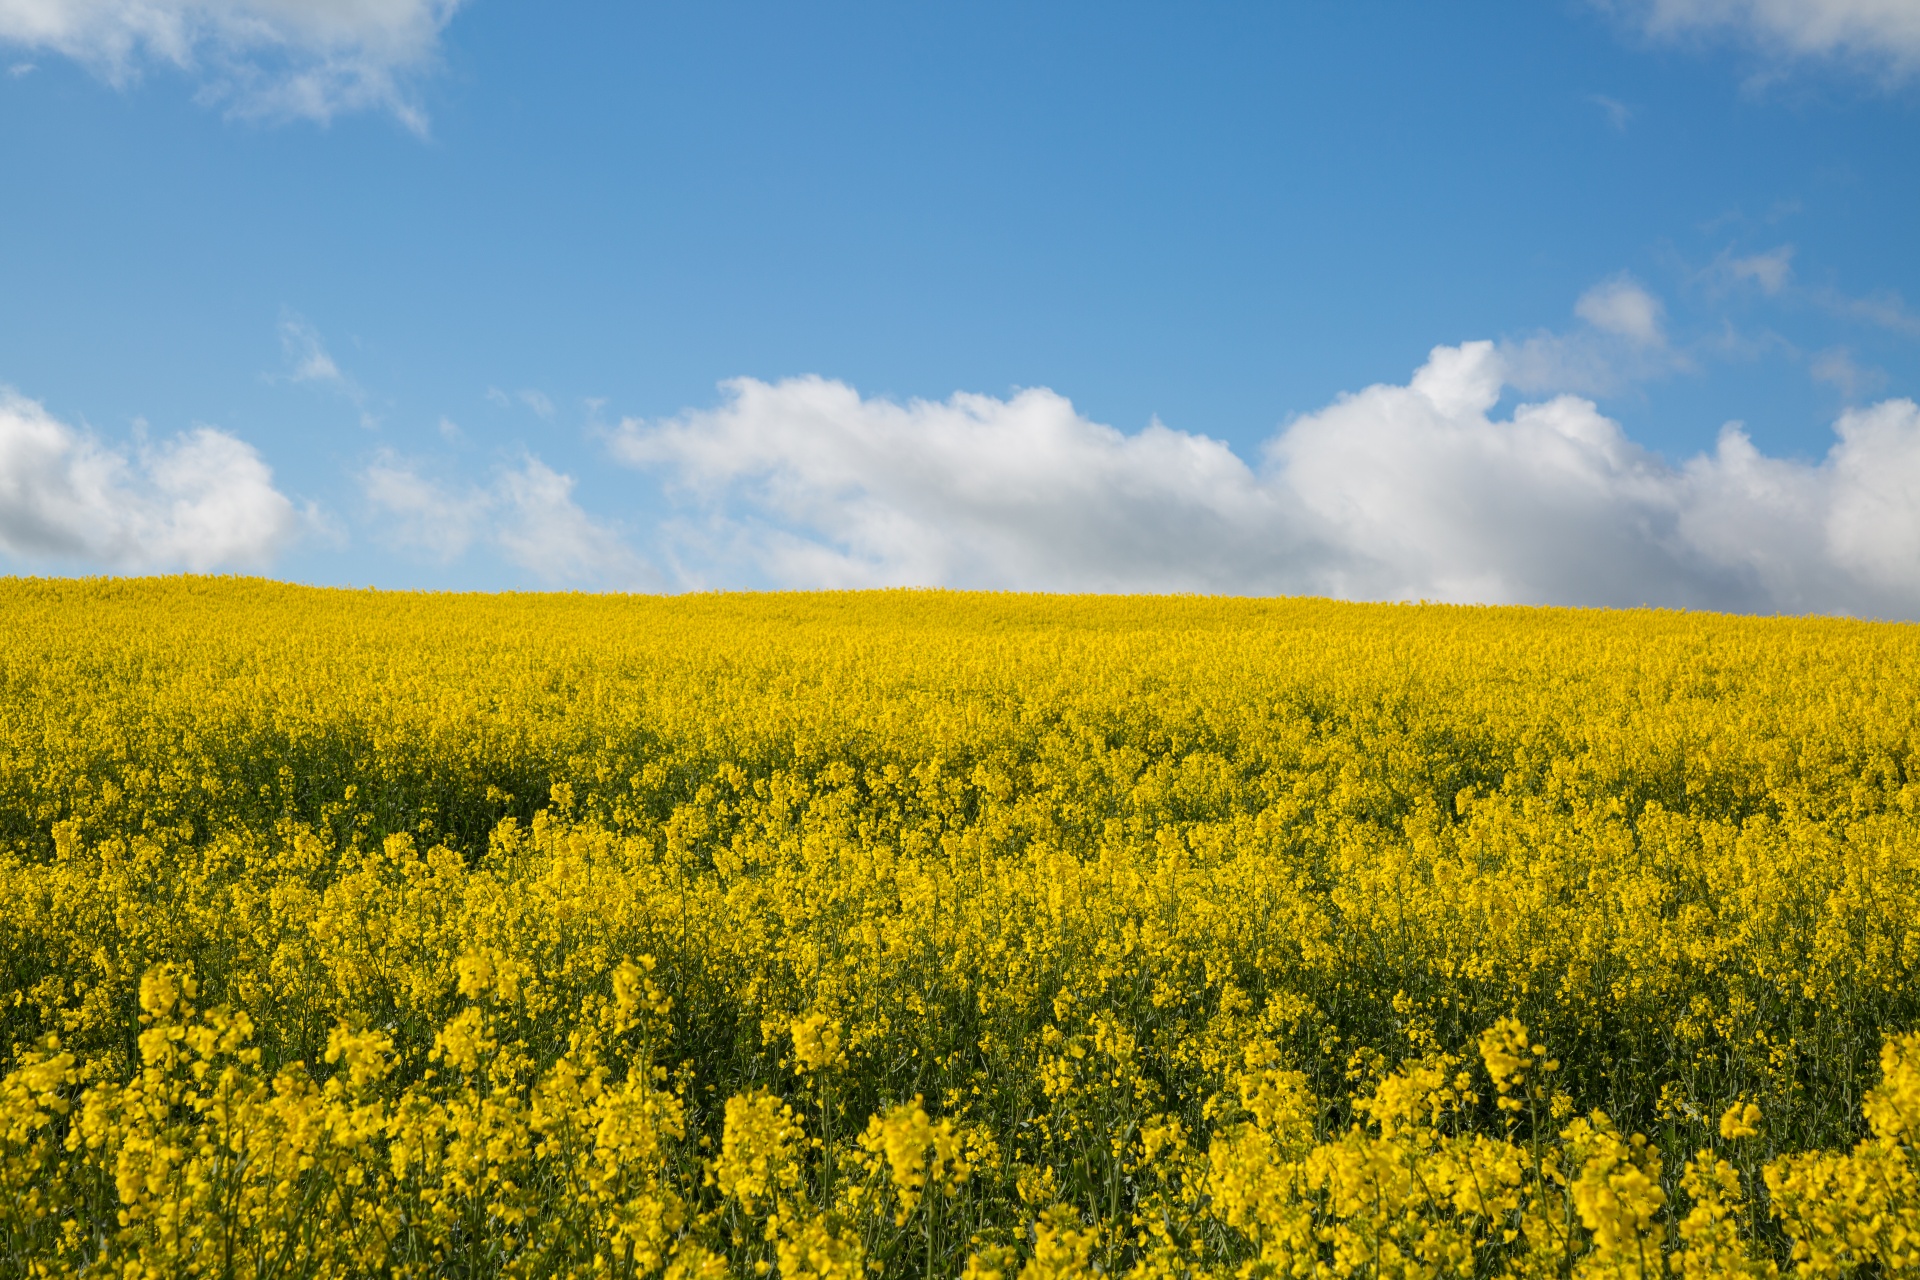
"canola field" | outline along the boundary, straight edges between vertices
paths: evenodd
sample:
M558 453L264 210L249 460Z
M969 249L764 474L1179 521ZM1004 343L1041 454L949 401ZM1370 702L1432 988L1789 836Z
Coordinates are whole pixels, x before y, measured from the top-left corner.
M1920 1269L1920 628L1830 620L1259 601L899 593L658 598L408 595L195 579L0 584L0 1276L851 1277L1674 1277L1910 1275Z

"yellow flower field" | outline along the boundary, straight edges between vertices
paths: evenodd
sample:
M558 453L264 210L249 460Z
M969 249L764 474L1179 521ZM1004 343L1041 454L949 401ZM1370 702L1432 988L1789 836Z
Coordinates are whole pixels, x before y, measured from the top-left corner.
M1816 1276L1920 1272L1920 628L1843 621L1239 600L889 593L658 598L398 595L191 578L137 581L0 581L0 1275L157 1276L1173 1276Z

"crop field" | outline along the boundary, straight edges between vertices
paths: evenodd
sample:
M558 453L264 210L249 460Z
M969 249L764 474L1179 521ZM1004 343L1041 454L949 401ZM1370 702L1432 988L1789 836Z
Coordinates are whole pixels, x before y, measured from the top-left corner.
M1920 1270L1920 628L1830 620L1246 600L901 593L661 597L399 595L193 578L0 584L0 1276L197 1276L1154 1277L1660 1277L1898 1275Z

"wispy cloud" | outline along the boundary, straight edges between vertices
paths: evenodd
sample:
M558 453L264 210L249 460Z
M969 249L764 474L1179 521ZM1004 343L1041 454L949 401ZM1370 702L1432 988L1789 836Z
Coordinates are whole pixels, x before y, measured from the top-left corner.
M282 319L279 329L283 350L290 368L289 377L292 381L337 384L346 381L338 366L311 325L296 317L289 316Z
M745 574L788 587L912 584L1075 590L1204 590L1604 605L1665 605L1920 616L1920 406L1896 400L1842 415L1828 457L1813 464L1763 456L1736 425L1725 429L1716 450L1674 466L1639 448L1588 400L1565 395L1491 416L1510 377L1506 356L1491 342L1438 348L1405 385L1374 385L1285 425L1249 465L1223 443L1156 424L1130 435L1087 419L1052 391L894 403L821 378L728 382L720 405L660 421L626 420L610 436L616 458L660 477L695 516L669 531L694 581L740 582Z
M1920 7L1908 0L1596 0L1604 7L1627 13L1649 34L1662 38L1728 35L1778 59L1841 59L1884 78L1899 79L1920 71Z
M1824 287L1813 291L1812 296L1816 303L1833 314L1907 336L1920 337L1920 319L1899 294L1889 289L1862 296L1855 296L1831 287Z
M496 505L503 515L493 530L493 537L509 559L550 582L585 582L627 586L650 585L658 580L647 565L631 551L611 527L590 517L573 500L574 479L528 456L518 466L501 470L495 484Z
M269 119L301 118L325 123L340 114L368 109L388 111L414 132L425 133L428 120L415 91L416 80L436 61L441 33L463 0L113 0L0 0L0 41L29 50L57 53L90 65L112 84L126 86L149 64L171 66L199 76L203 98L224 103L236 114Z
M1601 94L1589 94L1588 101L1601 108L1612 128L1618 132L1624 132L1634 113L1633 108L1620 100Z
M1575 314L1602 332L1624 338L1638 347L1662 347L1666 345L1664 326L1665 307L1662 303L1631 277L1621 276L1591 288L1576 301Z
M550 419L556 414L556 406L550 397L538 389L526 388L510 393L497 387L489 387L486 396L490 402L501 408L512 409L517 405L527 408L542 419Z
M459 558L480 543L495 548L509 561L548 583L657 589L660 577L622 538L615 528L588 515L573 499L574 480L530 455L500 469L486 485L448 485L423 474L416 464L383 450L360 475L361 490L391 546L445 563Z
M334 392L349 402L357 411L361 427L372 429L379 425L379 418L369 410L369 397L358 382L341 369L326 347L318 331L302 318L290 312L284 314L279 324L279 336L287 370L285 377L287 381L314 385Z
M1814 354L1809 363L1809 374L1816 381L1830 385L1837 389L1844 400L1852 402L1880 390L1886 383L1886 374L1880 369L1860 365L1845 348L1832 348Z
M1754 289L1766 297L1812 307L1840 319L1910 337L1920 337L1920 317L1895 290L1883 290L1863 295L1853 295L1831 284L1810 285L1799 281L1794 270L1795 246L1783 244L1759 253L1742 254L1724 248L1708 266L1690 273L1691 280L1713 298Z
M301 522L292 503L274 487L271 471L252 446L229 434L203 425L157 445L138 439L131 448L110 446L54 417L41 404L0 386L0 554L30 563L61 562L123 570L265 568L295 535Z
M359 477L363 495L382 519L387 543L444 563L463 555L479 535L492 504L491 495L478 488L455 489L424 476L390 451L382 451Z
M1781 245L1764 252L1746 255L1736 255L1730 250L1723 251L1705 273L1709 282L1723 287L1752 286L1769 296L1779 296L1789 285L1793 276L1792 261L1796 251L1793 245Z
M1593 286L1578 299L1573 312L1581 325L1566 331L1545 331L1501 343L1504 376L1509 384L1523 393L1573 392L1590 395L1611 395L1629 384L1689 367L1688 357L1673 348L1666 330L1666 309L1662 301L1631 276L1622 274Z

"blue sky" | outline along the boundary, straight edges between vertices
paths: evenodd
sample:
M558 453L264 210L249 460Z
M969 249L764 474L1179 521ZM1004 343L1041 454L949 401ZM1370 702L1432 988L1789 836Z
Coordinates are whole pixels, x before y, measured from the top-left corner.
M1920 7L1911 0L1663 0L1610 4L533 5L505 0L0 0L0 386L0 570L48 573L241 570L321 583L496 589L926 585L1219 591L1920 614L1920 74Z

